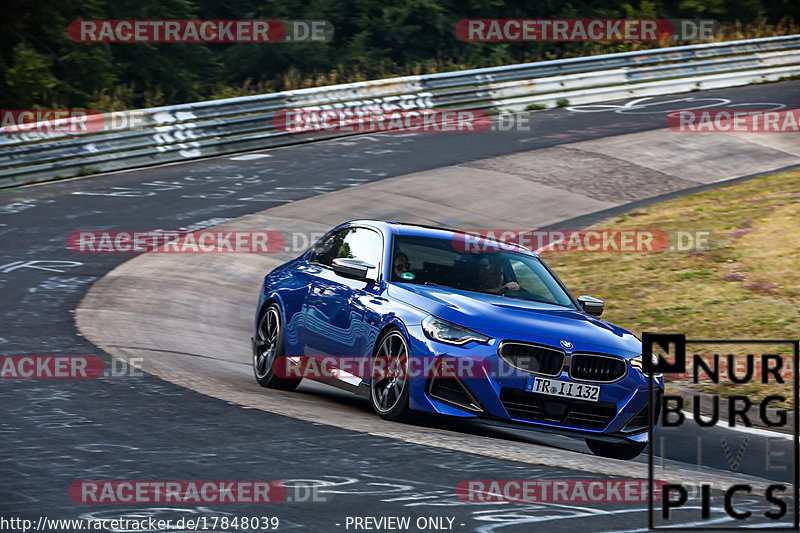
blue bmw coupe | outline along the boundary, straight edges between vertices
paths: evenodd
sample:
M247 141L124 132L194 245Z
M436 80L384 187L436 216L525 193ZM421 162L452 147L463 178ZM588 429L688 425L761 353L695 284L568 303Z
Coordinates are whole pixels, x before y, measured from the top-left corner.
M650 387L643 370L640 340L628 331L598 318L604 309L603 301L587 296L575 297L538 255L527 248L453 230L373 220L357 220L335 227L301 256L274 269L265 277L256 312L252 362L256 379L263 387L294 390L305 376L369 397L378 416L393 420L407 419L415 411L473 419L492 424L522 426L583 438L595 455L631 460L645 448L648 440ZM656 377L652 401L658 407L664 379Z

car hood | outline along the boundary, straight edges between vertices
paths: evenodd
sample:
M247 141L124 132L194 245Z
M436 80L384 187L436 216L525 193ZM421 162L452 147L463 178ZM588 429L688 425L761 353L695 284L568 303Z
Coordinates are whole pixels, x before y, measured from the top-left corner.
M594 345L632 353L638 355L641 351L641 342L630 332L613 324L582 312L553 305L489 294L467 291L446 287L426 285L391 283L388 288L389 296L443 319L474 330L495 336L491 332L504 332L521 335L523 339L532 336L553 338L556 345L563 339L573 343L577 349L589 349L584 345Z

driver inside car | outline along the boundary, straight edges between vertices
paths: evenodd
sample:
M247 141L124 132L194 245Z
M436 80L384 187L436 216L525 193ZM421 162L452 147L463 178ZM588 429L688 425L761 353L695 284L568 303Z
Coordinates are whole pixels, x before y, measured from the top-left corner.
M406 279L401 276L405 273L410 272L411 266L408 258L406 254L401 252L395 254L393 262L393 279L396 281L402 279Z
M515 281L510 281L503 284L504 276L502 264L498 258L485 259L485 258L480 261L480 266L478 272L478 280L481 291L496 293L500 294L509 291L520 291L520 285Z

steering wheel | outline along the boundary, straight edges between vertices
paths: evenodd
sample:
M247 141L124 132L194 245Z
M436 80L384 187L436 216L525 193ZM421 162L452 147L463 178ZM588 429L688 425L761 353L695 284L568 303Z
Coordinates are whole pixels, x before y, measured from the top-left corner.
M533 296L533 294L521 285L518 289L513 291L507 287L504 287L498 291L497 295L505 296L509 292L514 292L515 294L529 296Z

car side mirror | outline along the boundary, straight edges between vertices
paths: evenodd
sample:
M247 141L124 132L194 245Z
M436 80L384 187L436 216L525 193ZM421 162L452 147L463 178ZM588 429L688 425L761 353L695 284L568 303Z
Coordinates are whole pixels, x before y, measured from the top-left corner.
M604 301L590 296L581 296L577 298L577 299L584 311L589 314L595 316L599 316L603 313L604 309Z
M337 274L352 279L369 282L373 282L376 281L369 276L369 271L376 268L375 265L370 264L358 259L350 258L337 258L332 260L332 269Z

